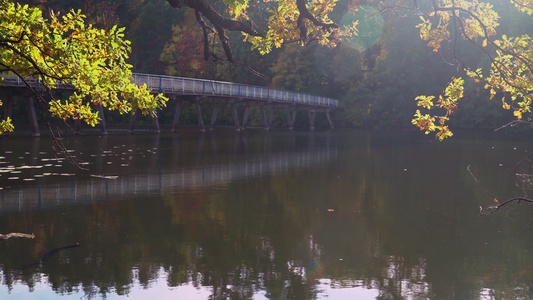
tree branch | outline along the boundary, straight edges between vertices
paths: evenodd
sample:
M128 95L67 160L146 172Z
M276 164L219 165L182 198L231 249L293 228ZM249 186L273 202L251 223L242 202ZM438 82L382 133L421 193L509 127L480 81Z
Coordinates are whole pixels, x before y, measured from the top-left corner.
M522 202L527 202L525 203L533 204L533 200L526 198L521 197L517 197L515 198L509 199L503 202L496 205L486 207L486 209L485 210L481 209L480 211L480 215L489 215L497 211L504 206L508 204L513 202L517 202L518 205Z
M263 37L265 35L255 30L252 22L246 21L242 21L234 20L227 18L223 16L218 12L208 3L204 0L166 0L172 7L180 9L181 7L186 6L200 12L204 16L215 26L219 26L227 30L234 31L240 31L248 34L254 36L259 36Z
M308 37L307 33L307 29L304 20L306 19L312 22L316 26L321 27L324 29L335 28L339 28L339 25L335 23L326 23L319 20L314 16L310 12L307 8L305 0L296 0L297 8L300 12L299 16L297 20L297 26L300 30L300 36L301 40L305 43Z
M480 206L480 215L489 215L497 211L501 208L513 202L517 202L518 205L522 202L525 202L529 204L533 204L533 200L526 197L516 197L506 200L502 202L493 194L489 192L482 186L478 180L474 175L470 169L470 166L468 166L467 169L470 174L475 181L478 188L485 193L493 198L498 204L490 206L484 208ZM530 158L533 154L533 151L532 151L515 165L514 172L518 179L518 175L516 171L519 165ZM533 224L533 220L532 222L527 226ZM523 188L522 186L523 191L525 192Z
M202 28L204 45L203 50L204 48L204 60L208 61L211 54L209 50L209 33L214 33L214 30L206 24L202 18L201 13L197 10L195 10L195 16L197 21L201 27Z

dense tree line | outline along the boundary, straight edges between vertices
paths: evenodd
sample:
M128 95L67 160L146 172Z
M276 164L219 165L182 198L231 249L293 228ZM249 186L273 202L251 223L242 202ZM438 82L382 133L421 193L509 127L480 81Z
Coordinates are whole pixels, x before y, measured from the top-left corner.
M423 6L401 11L397 8L413 4L401 0L384 2L358 1L354 10L354 1L343 0L338 2L329 14L332 23L343 25L357 24L358 36L337 38L335 45L324 41L328 48L313 42L301 48L301 42L282 42L271 41L275 48L265 51L263 41L248 42L261 37L247 36L244 42L240 32L230 30L226 33L232 57L225 60L226 50L221 39L210 39L209 56L205 52L205 30L198 21L195 10L175 9L169 4L177 1L138 0L126 1L57 0L43 1L22 1L41 8L46 12L64 12L81 9L87 17L87 22L101 28L125 27L125 38L131 41L131 53L128 61L133 67L133 72L163 74L239 82L312 93L340 99L343 109L334 115L338 126L376 128L398 127L409 128L417 105L413 98L422 94L438 94L459 68L453 57L458 55L471 69L490 65L490 59L466 40L439 44L439 52L432 51L421 38L420 20L415 12L423 12ZM501 110L499 101L487 102L490 92L466 80L462 107L450 122L457 128L494 128L512 119L512 113ZM518 35L530 32L533 27L531 17L521 14L511 5L489 0L495 5L492 9L502 16L498 21L503 31ZM246 17L255 21L254 27L264 28L269 17L268 4L247 2ZM212 8L223 12L224 4L213 4ZM162 122L171 122L171 117L162 112ZM307 28L307 33L311 36L312 28ZM239 61L232 65L228 60ZM259 52L271 52L264 55Z

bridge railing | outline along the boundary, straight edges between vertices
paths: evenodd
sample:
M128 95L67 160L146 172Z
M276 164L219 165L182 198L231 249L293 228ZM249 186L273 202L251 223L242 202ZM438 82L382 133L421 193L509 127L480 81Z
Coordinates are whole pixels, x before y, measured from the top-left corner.
M287 103L332 108L339 107L338 100L320 96L297 92L280 90L264 87L235 83L219 81L159 75L149 74L133 73L133 82L138 85L146 84L148 88L156 92L171 94L213 96L231 97L258 100L279 103ZM4 78L4 86L25 86L24 82L19 78L12 74L8 75L0 72L0 76ZM29 77L26 81L33 87L40 87L39 81ZM63 88L73 88L69 84L63 83L57 83Z
M157 91L164 93L186 94L208 96L223 96L259 100L281 103L288 103L327 107L338 107L338 100L325 97L290 91L277 90L265 87L219 81L179 77L149 74L134 73L133 75L135 84L141 85L146 83L148 88Z

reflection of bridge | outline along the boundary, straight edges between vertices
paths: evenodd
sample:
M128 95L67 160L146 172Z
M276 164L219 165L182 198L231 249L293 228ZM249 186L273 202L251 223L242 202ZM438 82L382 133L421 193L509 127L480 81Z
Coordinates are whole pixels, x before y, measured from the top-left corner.
M326 114L330 127L334 127L329 113L339 107L338 100L319 96L296 92L279 90L264 87L218 81L157 75L133 73L133 82L139 85L146 84L149 89L156 93L163 93L176 103L172 131L175 131L178 125L180 115L184 102L191 102L195 104L197 118L201 131L205 130L204 122L202 116L201 103L207 103L213 106L210 127L214 128L221 104L227 104L231 106L235 128L239 130L246 128L251 106L260 107L265 129L269 129L272 124L274 109L282 108L286 110L288 128L293 129L297 111L307 111L309 116L310 129L314 129L314 123L316 112L322 112ZM4 87L26 87L25 83L19 78L13 75L0 74L4 80ZM38 136L39 132L32 100L28 98L27 102L33 134ZM11 116L12 101L10 96L17 95L16 92L7 95L4 117ZM26 81L30 86L38 88L40 84L37 80L27 79ZM135 113L130 119L130 131L134 131L135 123ZM243 106L242 125L238 114L238 106ZM69 84L58 84L58 89L72 89ZM159 132L159 124L156 116L153 121L156 132ZM102 132L106 131L104 119L101 123ZM100 115L103 116L103 110L100 106ZM79 131L79 123L75 127Z
M245 157L233 163L186 168L177 172L167 173L163 172L119 177L115 179L108 177L97 178L93 177L73 180L72 177L66 177L62 181L41 186L38 181L30 187L22 187L0 191L0 212L34 209L40 209L78 202L89 202L109 199L116 195L122 196L132 194L145 195L165 193L177 193L181 191L223 186L234 180L246 178L260 177L265 175L286 172L292 169L311 167L313 165L327 162L337 157L337 152L335 148L326 148L318 150L310 150L291 153L287 152L280 154L267 154Z

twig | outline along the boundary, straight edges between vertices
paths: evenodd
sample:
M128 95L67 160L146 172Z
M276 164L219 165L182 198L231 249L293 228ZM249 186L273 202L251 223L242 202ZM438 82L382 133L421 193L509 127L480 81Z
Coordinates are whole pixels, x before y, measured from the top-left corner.
M533 204L533 200L528 198L522 197L517 197L506 200L502 202L493 194L489 192L482 186L478 180L474 175L470 169L470 166L466 166L468 171L475 181L478 188L485 193L493 198L498 204L486 207L485 210L480 206L480 215L490 215L509 203L516 202L519 204L522 202L527 202L525 203ZM526 160L529 156L533 155L533 151L530 154L520 161L517 165ZM532 221L528 226L533 224L533 219Z
M16 238L24 238L33 239L35 238L34 234L18 233L9 233L7 234L0 234L0 240L6 240L13 237Z
M470 169L470 165L468 165L467 168L468 171L472 177L475 181L478 188L482 191L496 200L498 200L498 197L497 197L493 194L486 190L480 183L473 173Z
M517 197L515 198L509 199L505 201L500 203L500 204L487 207L485 211L481 210L480 211L480 215L489 215L500 209L502 207L512 202L517 202L517 204L520 204L520 202L525 202L531 204L533 204L533 200L531 199L521 197Z

